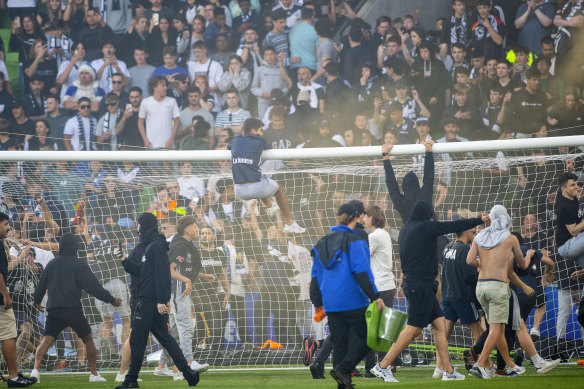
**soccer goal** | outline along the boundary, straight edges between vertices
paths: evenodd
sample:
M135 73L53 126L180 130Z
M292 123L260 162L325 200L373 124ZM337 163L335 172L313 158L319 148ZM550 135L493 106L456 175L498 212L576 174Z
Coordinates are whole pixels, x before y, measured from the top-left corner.
M284 223L279 212L272 212L258 201L241 201L234 197L229 151L29 152L2 153L2 211L10 215L13 231L6 242L17 262L7 277L19 323L18 356L20 366L28 366L40 339L45 315L32 305L32 295L43 267L58 249L56 237L69 230L80 236L79 259L88 261L97 278L114 295L128 302L130 282L113 252L120 242L128 253L137 242L137 215L146 210L155 213L160 221L158 230L170 239L175 233L176 220L185 214L196 217L200 237L195 243L200 249L204 273L193 284L190 318L195 328L192 344L196 360L218 366L299 364L302 360L302 338L324 339L329 331L325 320L315 323L308 289L312 263L310 248L336 224L336 209L350 199L360 199L366 206L377 205L384 211L393 244L393 271L398 281L401 276L397 241L402 222L388 195L380 146L345 148L268 150L264 153L262 170L284 186L295 220L308 229L303 235L287 236L281 233ZM533 248L544 250L556 263L555 269L542 268L536 306L527 323L536 345L542 357L575 356L582 347L582 333L574 315L584 283L570 278L577 265L559 257L553 240L558 174L569 169L584 177L584 136L571 137L435 144L434 206L438 219L447 220L474 216L496 204L504 204L513 218L513 230L521 233ZM129 309L124 306L116 310L85 295L82 303L94 331L101 367L119 366L120 348L130 331ZM58 339L45 362L46 369L63 368L85 358L82 343L69 331ZM391 151L391 162L399 181L410 170L423 177L424 153L423 145L397 145ZM408 365L425 364L435 359L432 330L428 327L401 357ZM457 324L448 344L455 360L474 342L470 330ZM155 338L148 345L148 361L157 361L160 353ZM394 307L405 312L407 308L403 294L397 292ZM455 236L445 236L444 247Z

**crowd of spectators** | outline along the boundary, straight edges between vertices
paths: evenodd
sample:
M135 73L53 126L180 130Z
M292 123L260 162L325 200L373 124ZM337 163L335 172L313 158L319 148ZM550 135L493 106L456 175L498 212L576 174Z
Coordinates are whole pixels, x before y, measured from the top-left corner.
M265 123L265 138L276 149L300 147L341 147L398 144L581 135L584 128L583 84L584 46L575 44L584 28L584 0L550 1L452 1L452 16L423 27L417 9L406 15L380 15L373 27L357 16L352 7L358 1L334 0L231 0L131 0L7 1L13 29L8 48L18 53L19 85L11 84L4 61L4 44L0 41L0 150L130 150L153 149L209 150L224 148L241 130L244 119L258 117ZM121 242L131 247L135 243L136 217L145 209L155 213L169 239L178 215L194 214L206 241L222 246L230 282L239 295L263 290L260 318L266 318L274 302L289 308L275 313L277 322L290 322L297 306L297 322L305 324L304 335L310 334L305 277L310 269L309 249L335 222L335 210L349 198L358 197L367 205L377 204L393 222L396 218L382 183L363 177L285 173L285 163L273 160L269 168L279 170L294 213L311 214L306 236L288 239L281 235L282 217L257 211L257 202L240 202L234 195L229 161L201 164L92 163L1 163L0 208L11 217L14 239L35 247L37 260L56 248L59 235L71 230L84 238L86 258L104 257L102 248ZM510 166L502 152L473 156L494 158L498 165L480 170L477 178L489 181L490 193L478 189L488 187L482 180L464 206L474 212L487 209L487 204L508 199L510 171L518 176L513 206L518 227L530 210L540 216L537 230L545 234L553 208L552 179L565 167L531 162ZM479 183L470 172L451 172L449 166L464 156L444 155L435 157L445 165L437 174L435 204L439 218L454 219L457 210L451 207L469 182ZM171 99L177 108L168 118L158 115L147 98L158 93ZM303 335L288 324L282 338L293 344ZM423 156L394 160L421 167ZM275 301L272 291L286 287L286 301ZM343 20L348 21L347 33L334 40ZM217 294L221 286L216 279L210 290ZM205 273L221 275L222 269L206 269ZM571 166L582 171L581 160ZM542 155L538 149L527 156Z

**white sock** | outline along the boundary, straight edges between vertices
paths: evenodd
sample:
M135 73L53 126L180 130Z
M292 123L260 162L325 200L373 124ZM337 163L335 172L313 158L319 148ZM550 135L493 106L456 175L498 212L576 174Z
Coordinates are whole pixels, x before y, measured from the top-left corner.
M534 356L530 356L530 358L536 368L541 368L543 364L543 360L539 355L537 352Z
M10 378L10 380L15 381L17 381L19 377L18 374L16 377L12 378Z

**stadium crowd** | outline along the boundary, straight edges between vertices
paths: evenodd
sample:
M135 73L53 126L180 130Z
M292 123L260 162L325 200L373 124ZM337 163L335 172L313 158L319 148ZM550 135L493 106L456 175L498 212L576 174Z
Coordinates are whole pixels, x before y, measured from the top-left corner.
M359 1L329 0L208 0L20 1L2 0L12 19L8 50L18 52L19 84L11 84L6 68L4 43L0 41L0 150L222 150L241 134L244 121L255 116L264 122L264 139L274 148L341 147L446 142L580 135L584 128L584 46L573 43L584 30L584 0L550 1L452 1L452 15L422 27L417 9L406 15L383 15L371 26L353 12ZM129 249L137 243L137 218L143 210L155 214L168 240L175 236L178 218L193 215L203 268L190 287L195 307L193 317L208 324L195 326L198 349L215 350L223 348L223 327L230 307L242 345L262 346L269 336L267 320L273 312L276 340L285 345L300 345L305 336L323 339L312 323L308 286L311 264L310 249L336 222L336 210L350 198L358 198L367 208L375 205L392 224L386 228L396 243L402 223L394 196L381 181L367 177L287 172L296 162L271 161L263 165L285 189L292 213L305 223L307 233L290 237L283 236L284 221L277 209L264 210L256 200L240 201L235 195L230 162L170 164L108 163L96 162L2 163L0 174L0 210L8 215L12 228L8 241L15 261L7 281L11 290L23 290L14 305L19 329L19 363L26 364L41 331L26 285L34 282L59 248L58 239L68 231L82 237L82 255L108 291L123 300L118 312L123 324L122 344L128 336L130 326L126 275L113 254L119 242ZM581 284L570 276L579 268L557 254L553 234L558 173L568 170L583 176L583 158L566 162L562 156L579 150L561 148L521 152L527 163L500 152L469 155L434 155L442 166L428 182L435 192L432 202L439 220L453 220L509 199L514 227L535 248L554 259L560 306L556 335L566 348L566 320L582 292ZM119 351L114 342L113 307L86 297L83 307L99 333L101 358ZM496 165L460 172L449 167L470 157L495 159ZM535 321L531 333L537 336L545 311L545 292L538 281ZM389 158L395 166L413 166L415 171L430 163L427 156ZM260 293L254 305L255 338L245 319L245 294ZM78 364L85 365L83 345L77 338ZM550 273L538 268L538 280L552 281ZM398 259L395 263L396 282L402 278ZM346 34L334 39L346 20ZM34 262L35 276L23 271ZM398 181L408 181L396 168Z

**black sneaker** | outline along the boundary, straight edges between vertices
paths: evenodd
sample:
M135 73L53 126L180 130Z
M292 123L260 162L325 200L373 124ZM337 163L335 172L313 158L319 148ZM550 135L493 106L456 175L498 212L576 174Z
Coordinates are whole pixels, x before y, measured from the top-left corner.
M36 383L37 379L33 377L28 378L23 376L21 373L18 373L18 378L16 381L9 379L7 379L7 387L12 388L19 388L28 387Z
M332 369L330 373L333 378L338 384L338 388L349 389L355 389L351 382L351 377L350 375L346 376L339 373Z
M524 352L522 349L518 349L515 351L514 362L516 365L521 367L525 357L524 356Z
M200 377L199 373L194 371L190 368L190 372L183 372L183 375L189 386L195 386L199 383L200 379Z
M351 373L350 375L353 377L361 377L364 375L359 370L355 368Z
M470 349L466 349L468 350L464 350L463 353L464 364L467 371L470 371L476 361L473 357L472 353Z
M309 368L313 379L325 379L324 372L324 366L318 362L314 362Z
M307 336L303 341L303 363L305 366L309 366L315 353L317 348L315 339L312 337L308 338Z
M114 388L117 389L124 389L135 388L139 388L139 386L137 382L128 382L124 381L124 382L116 387Z

